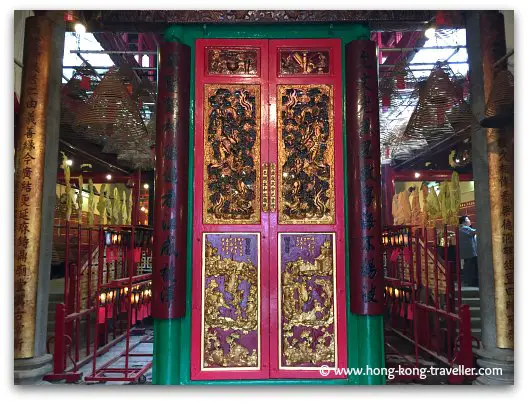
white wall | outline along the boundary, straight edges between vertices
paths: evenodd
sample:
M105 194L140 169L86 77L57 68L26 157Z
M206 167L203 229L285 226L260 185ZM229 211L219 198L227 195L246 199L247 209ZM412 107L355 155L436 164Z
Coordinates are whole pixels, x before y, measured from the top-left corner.
M25 20L26 18L34 15L33 11L29 10L15 10L14 13L14 83L14 91L17 95L18 99L20 100L21 85L22 77L22 68L17 63L18 61L21 65L23 62L24 34L25 30Z
M514 38L515 34L514 21L514 10L504 10L500 12L504 15L505 32L505 36L507 52L514 49ZM508 67L511 73L514 74L514 62L515 54L508 59Z

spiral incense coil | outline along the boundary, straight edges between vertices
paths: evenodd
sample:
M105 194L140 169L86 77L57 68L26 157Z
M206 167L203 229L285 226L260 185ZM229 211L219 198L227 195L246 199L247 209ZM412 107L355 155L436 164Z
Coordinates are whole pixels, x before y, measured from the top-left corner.
M97 84L100 80L95 71L83 64L76 70L68 82L61 87L61 124L72 126L74 123L79 112L86 101L89 97L93 86Z
M84 106L77 116L74 125L86 137L90 139L101 137L104 143L104 137L109 138L114 136L127 138L134 137L141 137L146 135L146 129L140 114L138 106L132 99L124 83L124 79L116 69L110 69L95 89L91 97L85 102Z
M481 125L485 127L496 128L508 125L513 123L514 105L514 76L509 70L505 69L500 71L495 75L489 99L486 107L485 114L486 118L481 121Z
M463 80L459 80L446 63L438 62L423 85L418 86L419 96L418 102L404 131L397 134L397 138L392 140L394 145L392 156L401 159L407 159L422 151L426 148L430 148L441 141L451 137L468 138L471 134L471 128L477 122L469 106L464 99L464 93Z

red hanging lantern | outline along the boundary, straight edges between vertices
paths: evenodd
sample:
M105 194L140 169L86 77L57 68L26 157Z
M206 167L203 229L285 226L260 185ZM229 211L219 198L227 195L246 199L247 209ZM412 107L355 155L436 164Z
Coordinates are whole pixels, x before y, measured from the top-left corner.
M74 16L73 11L68 11L64 13L64 21L69 22L73 22L74 20Z
M390 103L391 101L390 95L382 95L382 107L386 107L386 108L390 107Z
M409 320L413 320L413 306L412 304L408 304L407 309L407 319Z
M400 315L401 317L405 317L405 313L406 311L405 306L406 304L402 301L400 304Z
M112 319L113 317L113 303L110 303L106 306L107 310L107 318Z
M97 323L100 324L104 324L106 320L106 309L104 306L100 306L102 307L99 307L97 317Z
M134 263L139 263L141 260L141 248L135 248L134 251Z
M445 12L443 11L437 11L436 14L436 19L435 17L436 24L437 26L441 26L446 24Z
M396 85L397 89L404 89L406 88L405 81L405 76L403 75L397 75L396 78Z
M80 83L80 87L81 89L90 90L90 87L91 81L89 77L82 75Z
M392 252L390 257L390 261L392 262L396 262L397 261L400 254L400 250L398 248L394 248Z

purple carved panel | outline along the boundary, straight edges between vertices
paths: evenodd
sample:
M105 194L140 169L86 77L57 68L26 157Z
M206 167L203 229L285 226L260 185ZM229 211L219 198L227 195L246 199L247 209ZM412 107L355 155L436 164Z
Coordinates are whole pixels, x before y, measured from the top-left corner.
M204 248L203 271L204 285L202 306L203 326L203 344L202 365L203 369L214 368L260 368L260 322L259 313L260 287L259 280L260 268L259 261L260 257L259 234L225 233L204 233Z
M282 233L280 237L280 248L279 252L280 260L280 330L279 334L280 352L280 368L302 368L319 367L324 364L335 368L337 356L336 352L335 275L335 244L334 233L304 233L300 234Z

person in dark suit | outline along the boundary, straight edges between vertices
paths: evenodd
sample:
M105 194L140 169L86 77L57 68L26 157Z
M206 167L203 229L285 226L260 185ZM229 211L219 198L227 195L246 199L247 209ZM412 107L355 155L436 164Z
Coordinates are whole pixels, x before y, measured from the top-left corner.
M462 274L462 281L464 285L472 287L479 287L477 255L477 230L471 227L471 222L468 216L464 215L459 218L459 246L460 257L464 262Z

